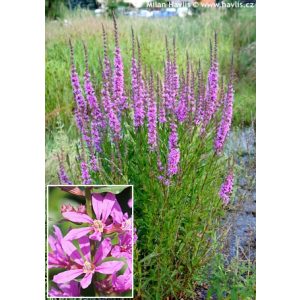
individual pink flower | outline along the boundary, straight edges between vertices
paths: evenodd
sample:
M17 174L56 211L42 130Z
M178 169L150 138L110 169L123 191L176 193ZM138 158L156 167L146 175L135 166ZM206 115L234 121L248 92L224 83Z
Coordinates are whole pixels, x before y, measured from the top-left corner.
M79 282L73 280L67 283L57 284L58 288L52 287L49 291L49 297L76 297L80 296L80 289Z
M80 280L80 284L83 289L87 288L91 283L93 276L96 272L108 275L113 274L119 271L123 266L125 262L114 260L103 262L103 259L107 257L111 250L111 242L109 238L104 239L99 246L95 254L93 262L91 258L90 245L89 237L83 236L78 240L81 254L77 249L70 241L63 240L63 243L62 243L64 250L68 255L73 257L77 264L77 266L75 266L71 269L58 274L53 277L53 281L58 284L65 283L70 281L84 274L84 277Z
M114 223L122 224L123 220L123 214L120 206L114 194L108 193L104 196L97 193L92 193L92 204L96 217L97 218L93 220L89 215L83 213L73 212L66 212L62 213L63 217L68 220L77 223L87 223L89 227L84 227L73 229L71 229L65 237L66 240L72 240L77 239L90 233L91 231L90 239L100 241L103 233L105 229L110 229ZM110 215L112 219L112 223L109 217Z

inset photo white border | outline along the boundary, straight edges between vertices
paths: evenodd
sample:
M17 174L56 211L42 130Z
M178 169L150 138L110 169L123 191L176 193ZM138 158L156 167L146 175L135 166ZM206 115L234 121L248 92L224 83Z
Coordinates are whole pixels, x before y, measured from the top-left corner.
M70 185L52 184L47 186L46 213L46 232L47 230L46 237L46 257L47 255L46 264L46 291L45 291L47 299L60 298L64 298L83 299L81 298L90 299L123 299L127 298L132 300L134 296L134 265L133 261L134 255L134 200L134 185L125 185L127 184L121 185ZM126 188L131 187L132 205L131 209L133 214L131 215L132 223L131 221L132 227L131 233L132 243L132 266L131 264L132 272L132 296L120 296L116 295L110 296L107 295L103 296L84 296L86 295L78 296L64 296L66 295L50 297L49 294L49 270L48 265L49 241L48 243L49 237L49 223L51 223L51 220L49 220L49 188L59 188L63 187L68 188L85 188L89 187L96 188L101 188L101 187L105 188L122 187ZM84 195L78 195L75 193L71 193L71 194L79 197Z

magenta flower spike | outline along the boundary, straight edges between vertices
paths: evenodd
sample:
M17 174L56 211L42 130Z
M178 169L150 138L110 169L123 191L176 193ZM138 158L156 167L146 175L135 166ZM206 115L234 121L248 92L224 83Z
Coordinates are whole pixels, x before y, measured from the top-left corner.
M61 161L59 161L59 166L58 177L61 185L62 184L72 185L72 183L69 178Z
M80 280L80 284L83 289L87 288L91 283L93 276L96 272L108 275L113 274L117 272L124 266L124 262L120 261L109 261L103 262L103 259L107 257L110 252L112 247L111 242L109 238L104 239L99 246L95 254L93 262L91 258L90 243L89 239L85 235L78 240L81 252L81 254L76 248L70 241L63 241L63 247L65 251L68 255L73 256L76 261L77 266L70 270L65 271L54 276L53 281L58 284L66 283L82 275L84 275L82 279Z
M56 288L52 287L49 291L49 296L52 297L76 297L80 296L80 287L79 282L73 280L65 283L57 284L58 288Z
M118 32L117 23L114 14L113 15L114 26L115 38L115 51L114 64L113 85L113 96L115 104L118 108L121 111L127 108L128 108L127 97L125 96L124 77L123 62L119 45L118 36Z
M91 112L91 118L92 116L91 125L91 137L93 145L97 152L101 152L101 142L100 133L99 133L101 128L105 128L106 124L98 103L92 83L90 78L91 76L88 69L88 58L86 46L84 44L84 46L86 69L84 77L84 85L87 102Z
M121 131L121 125L117 115L116 105L113 101L112 96L112 87L111 89L112 72L111 67L107 52L107 39L105 30L102 24L103 35L104 55L104 66L102 74L102 88L101 92L104 109L108 120L108 124L112 134L114 140L119 140Z
M232 84L233 78L233 66L231 69L231 73L230 80L228 86L223 108L222 117L217 129L217 132L214 143L214 146L216 153L220 154L224 147L225 142L230 130L232 120L233 108L234 95L233 82Z
M210 68L208 74L207 83L204 102L205 102L205 113L203 123L202 131L205 131L206 126L208 125L213 116L216 111L217 106L218 86L218 81L219 77L218 72L217 48L217 36L215 32L215 43L214 52L212 49L212 45L210 46L211 50L211 63Z
M170 127L171 129L171 131L169 137L169 145L168 164L168 176L170 176L170 177L178 173L178 166L180 159L180 151L178 147L178 140L177 127L175 123L171 123Z
M87 184L87 185L92 183L92 180L91 180L89 172L87 163L85 161L81 161L80 165L81 169L81 175L83 182L83 184Z
M201 70L201 66L199 61L199 68L197 76L198 78L198 91L196 104L196 108L195 117L194 121L196 125L200 125L201 121L202 123L204 119L205 109L205 105L204 101L205 95L204 97L205 92L203 71Z
M153 75L152 68L150 74L149 94L148 115L148 143L150 150L150 151L154 151L156 149L157 145L157 105L155 100L153 82Z
M103 198L102 194L94 193L92 195L92 204L96 219L92 219L89 215L83 213L73 212L66 212L62 213L64 218L75 223L83 223L89 225L86 227L71 229L65 237L65 240L72 240L77 239L87 234L92 233L89 237L91 239L100 241L103 233L105 229L110 229L113 224L122 224L123 220L123 214L120 206L114 194L108 192ZM110 215L112 218L112 223L108 218Z
M89 122L89 117L87 111L87 104L82 92L82 91L78 74L75 68L73 47L70 40L71 62L71 80L74 98L76 106L75 111L75 118L77 126L81 133L82 133L83 139L87 144L89 147L90 145L90 137L88 133L87 126Z
M134 41L135 41L133 29L132 30L132 65L131 69L132 81L132 93L134 113L134 124L135 128L137 128L143 125L145 116L143 95L144 93L143 89L144 89L142 80L141 61L140 45L138 40L137 39L138 49L138 61L135 57L135 45Z
M224 204L226 205L229 203L231 195L233 190L234 176L233 171L230 171L220 189L219 194L220 198L222 199Z

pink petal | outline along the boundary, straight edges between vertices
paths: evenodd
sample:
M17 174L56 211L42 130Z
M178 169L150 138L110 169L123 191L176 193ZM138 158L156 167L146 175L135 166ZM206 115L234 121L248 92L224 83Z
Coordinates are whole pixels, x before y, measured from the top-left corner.
M86 257L89 262L91 262L91 257L90 246L90 242L88 237L86 236L81 237L78 241L79 243L79 244L82 254Z
M70 281L74 279L83 273L82 269L78 269L74 270L71 270L65 271L56 275L53 277L53 281L56 283L64 283Z
M116 202L116 198L114 194L108 192L105 196L103 201L102 214L102 222L105 223L112 210L113 207Z
M55 234L58 241L60 241L63 237L61 231L58 226L54 225L53 224Z
M96 271L103 274L112 274L118 271L124 266L124 262L120 261L109 261L105 262L95 268Z
M84 262L83 261L80 254L74 245L69 241L67 241L63 239L61 242L63 249L68 256L74 261L80 265L83 265Z
M101 241L102 234L98 231L96 231L88 237L90 238L90 239L98 241Z
M97 193L93 193L92 196L92 203L93 209L98 220L100 220L101 215L102 211L103 202L103 196L101 194Z
M128 204L129 208L132 208L133 204L133 202L132 198L128 200Z
M56 249L56 241L54 237L50 235L48 237L48 242L50 247L54 252Z
M105 238L99 246L96 252L94 259L94 264L98 264L97 263L102 261L108 255L111 250L112 245L111 244L110 238Z
M77 223L88 223L93 224L93 219L87 215L85 214L74 212L65 212L61 214L63 215L63 217L68 220Z
M117 200L115 200L115 203L110 214L111 214L112 217L114 222L116 223L121 224L123 220L123 215L122 210Z
M82 288L84 289L88 287L91 283L93 275L92 273L86 273L84 277L83 278L80 283Z
M67 235L66 235L64 239L67 240L71 240L78 239L83 236L88 234L92 229L93 231L93 227L86 227L82 228L78 228L70 230Z

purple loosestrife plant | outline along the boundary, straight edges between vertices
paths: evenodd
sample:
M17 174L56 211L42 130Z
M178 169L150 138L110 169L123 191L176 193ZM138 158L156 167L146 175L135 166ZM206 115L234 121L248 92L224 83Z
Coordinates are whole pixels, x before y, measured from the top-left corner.
M49 246L48 259L48 268L54 272L54 276L50 281L50 285L48 295L51 297L75 297L86 296L86 292L82 294L83 290L93 285L93 289L89 289L88 293L96 293L88 296L104 296L113 295L117 296L123 293L132 291L133 287L133 266L132 249L135 241L132 223L132 218L127 213L123 213L115 195L109 192L105 194L91 192L93 188L85 188L86 205L81 205L74 207L68 204L62 206L62 213L66 220L78 223L89 223L88 231L86 227L69 229L65 237L57 225L53 226L54 230L54 234L48 237ZM93 212L88 208L92 206L97 219L92 220ZM89 231L94 232L89 236ZM76 247L77 243L80 247Z
M211 48L211 61L207 71L205 62L199 67L194 64L193 56L180 60L176 52L175 37L173 41L173 51L169 51L168 42L166 38L166 56L163 64L153 71L155 64L151 66L145 64L142 58L142 45L132 31L132 48L131 63L123 65L122 54L124 50L118 36L115 19L113 64L109 61L107 36L103 26L103 41L104 53L100 97L98 101L90 84L90 73L84 75L88 114L81 103L79 75L74 73L77 104L75 114L82 142L82 155L78 154L79 168L72 170L72 176L67 180L78 183L107 184L122 184L130 182L135 185L137 199L136 203L139 240L136 253L137 277L137 298L142 299L167 299L189 298L193 293L198 269L204 266L213 252L212 241L220 223L220 217L226 208L222 202L227 202L231 189L224 183L220 191L221 183L228 158L222 150L229 132L232 118L234 93L232 75L224 80L225 92L219 82L222 71L218 64L217 45L217 37ZM83 236L89 237L91 244L101 242L106 234L118 234L118 240L112 247L111 252L116 259L121 259L127 266L130 253L127 250L126 229L133 226L125 215L121 218L120 209L109 202L100 200L98 206L92 205L91 213L83 213L71 210L61 212L65 219L80 226L72 229L66 234L64 239L72 243ZM110 293L126 291L131 282L132 269L127 268L125 272L111 274L104 280L93 279L95 289L108 294ZM96 117L93 103L103 104L102 118ZM97 151L95 140L97 127L99 132L101 151ZM129 84L127 88L131 91L130 96L126 97L124 81ZM106 120L102 127L100 124L93 125L93 121ZM129 78L124 78L124 69L128 71ZM85 136L92 138L90 144ZM168 282L164 278L173 278Z

